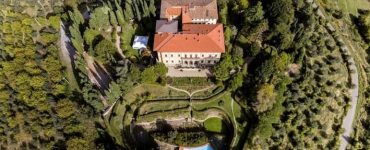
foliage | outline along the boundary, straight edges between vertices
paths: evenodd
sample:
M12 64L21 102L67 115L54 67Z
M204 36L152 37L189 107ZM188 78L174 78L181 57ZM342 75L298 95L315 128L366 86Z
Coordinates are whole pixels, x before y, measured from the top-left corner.
M253 107L254 105L254 110L259 113L264 112L267 110L271 109L275 102L276 97L276 93L274 91L274 85L269 84L265 84L261 86L258 91L257 96L256 102L254 102Z
M0 14L0 28L2 28L0 36L0 52L4 56L0 58L0 108L2 112L0 115L0 149L52 149L56 147L64 149L69 146L74 148L78 145L88 149L95 148L100 148L99 143L97 130L95 126L93 111L86 103L81 102L80 92L71 90L65 77L66 76L65 69L59 59L59 41L60 14L53 11L56 9L60 10L63 2L58 0L51 3L44 1L11 1L5 0L0 3L0 7L5 9ZM72 42L82 47L80 35L76 25L71 28L73 38ZM80 25L84 22L77 13L71 15ZM81 145L82 141L87 144L85 146ZM78 138L80 142L73 140Z
M92 56L96 57L97 60L105 64L109 64L109 62L113 59L114 59L115 54L117 53L117 49L114 44L110 41L106 39L104 39L98 43L95 47L94 50L94 55Z
M214 68L214 73L216 77L216 79L222 81L226 81L230 76L230 72L233 67L233 65L231 55L225 55L222 59Z

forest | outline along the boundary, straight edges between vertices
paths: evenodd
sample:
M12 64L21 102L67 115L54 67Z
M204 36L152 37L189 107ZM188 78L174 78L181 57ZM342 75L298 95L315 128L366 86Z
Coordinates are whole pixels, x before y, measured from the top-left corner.
M5 0L0 3L0 30L0 149L133 149L131 135L120 135L123 143L119 143L117 138L111 134L112 130L106 123L108 113L113 117L120 115L110 111L120 108L115 104L125 106L124 110L134 114L134 106L152 96L146 93L134 100L126 100L128 93L135 87L145 84L165 86L171 78L165 76L168 70L164 64L157 63L149 48L141 53L131 47L132 41L135 35L144 35L153 38L160 0L35 0L21 1ZM349 89L353 88L349 80L353 70L348 69L350 56L343 53L342 47L344 43L338 42L339 33L328 30L327 21L316 14L317 10L304 0L218 0L219 20L224 26L226 52L213 68L215 77L208 79L229 92L247 115L240 119L248 122L240 131L241 137L235 149L338 149L342 120L349 106L350 96ZM356 133L351 142L351 146L367 149L370 145L369 126L370 104L368 100L370 88L365 90L365 109ZM369 53L370 29L370 11L361 11L360 15L353 19ZM334 16L338 16L338 12L332 12ZM150 46L154 41L149 41Z

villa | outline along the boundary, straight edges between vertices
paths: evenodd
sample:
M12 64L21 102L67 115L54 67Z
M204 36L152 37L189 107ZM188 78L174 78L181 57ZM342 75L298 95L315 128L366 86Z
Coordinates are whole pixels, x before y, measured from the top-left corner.
M218 23L217 2L216 0L162 0L160 18L162 19L157 21L156 26L156 33L154 37L154 44L153 48L157 53L158 57L158 61L163 63L167 66L171 67L194 68L213 65L219 61L222 53L225 53L224 36L223 25Z

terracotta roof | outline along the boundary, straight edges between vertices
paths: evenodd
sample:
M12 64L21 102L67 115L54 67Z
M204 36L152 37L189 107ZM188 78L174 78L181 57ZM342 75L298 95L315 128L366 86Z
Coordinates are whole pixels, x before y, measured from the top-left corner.
M218 19L217 2L217 0L162 0L161 3L161 9L160 16L162 19L166 19L170 16L180 16L181 10L182 9L186 8L189 14L190 18L201 19ZM183 7L183 6L187 6L188 7Z
M165 11L166 18L169 18L171 16L180 16L182 11L182 8L180 7L172 7L165 9L166 13Z
M154 38L154 51L163 52L215 52L224 53L225 51L224 39L223 26L222 24L209 25L203 24L183 24L183 29L186 30L177 34L170 33L166 33L156 34Z
M183 6L182 9L182 21L183 25L185 23L192 23L192 18L189 13L188 8L189 7Z

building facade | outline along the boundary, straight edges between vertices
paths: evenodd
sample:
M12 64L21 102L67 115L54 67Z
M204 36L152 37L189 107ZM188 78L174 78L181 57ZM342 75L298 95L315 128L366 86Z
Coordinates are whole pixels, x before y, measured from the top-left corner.
M198 68L210 66L216 64L219 60L222 54L218 53L210 53L194 52L190 53L184 52L161 52L159 53L158 54L158 60L163 63L167 65L165 66L177 67L181 67Z
M192 68L197 68L209 66L216 64L221 57L221 54L225 52L224 38L223 25L216 22L218 18L217 5L217 0L162 0L161 9L161 20L158 20L156 26L156 33L154 37L154 44L153 49L158 53L158 61L163 63L167 66L173 67ZM180 29L176 27L180 25Z

